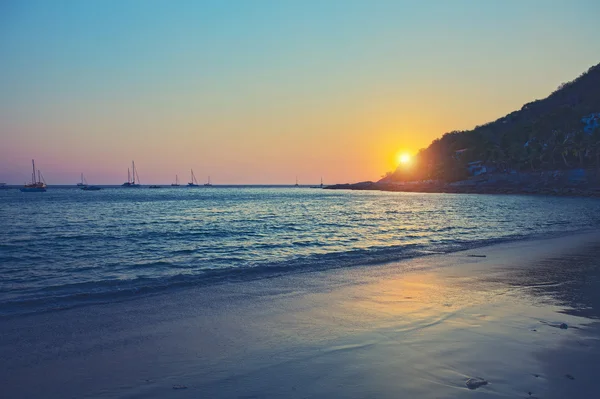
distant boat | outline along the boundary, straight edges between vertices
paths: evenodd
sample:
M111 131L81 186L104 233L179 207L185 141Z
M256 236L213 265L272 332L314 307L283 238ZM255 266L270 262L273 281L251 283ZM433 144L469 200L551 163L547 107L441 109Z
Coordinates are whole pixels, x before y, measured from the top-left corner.
M122 187L133 187L137 188L140 187L140 180L136 170L134 161L132 161L132 173L130 173L129 167L128 170L128 178L127 182L122 184ZM137 178L137 182L136 184L136 180Z
M313 186L310 188L323 188L323 180L321 176L321 182L319 186Z
M176 174L176 182L170 185L174 187L179 187L180 185L178 180L178 176Z
M32 160L32 166L33 170L32 175L32 180L30 184L25 184L23 188L20 189L21 192L45 192L47 186L44 180L40 170L36 170L34 160ZM35 175L37 171L37 176Z
M208 176L208 180L207 183L204 184L204 186L212 186L210 178L210 176Z
M87 182L85 180L83 173L81 173L81 181L75 185L78 187L80 187L87 186Z
M7 189L9 188L6 183L0 183L0 190L3 189Z
M195 177L193 170L191 168L191 180L188 184L188 187L198 187L199 185L196 178Z
M295 187L299 187L298 180L297 176L296 175L296 180Z
M155 185L150 185L149 188L152 189L159 189L163 187L156 185Z

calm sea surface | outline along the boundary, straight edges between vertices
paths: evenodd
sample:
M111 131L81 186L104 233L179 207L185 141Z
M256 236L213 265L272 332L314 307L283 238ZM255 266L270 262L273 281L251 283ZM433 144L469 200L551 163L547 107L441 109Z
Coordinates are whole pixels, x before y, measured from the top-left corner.
M522 196L495 196L336 191L302 188L192 188L150 189L107 188L97 192L86 192L72 188L51 188L45 193L22 193L17 190L0 190L0 315L14 315L68 307L84 303L113 301L187 285L198 285L319 269L342 267L420 256L433 252L448 252L493 242L588 229L600 225L600 201L595 199Z

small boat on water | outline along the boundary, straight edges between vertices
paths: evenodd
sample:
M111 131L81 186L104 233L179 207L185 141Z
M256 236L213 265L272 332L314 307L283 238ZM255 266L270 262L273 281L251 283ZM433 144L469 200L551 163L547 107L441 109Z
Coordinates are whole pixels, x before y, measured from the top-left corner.
M87 182L85 180L83 173L81 173L81 181L76 184L77 187L80 187L87 186Z
M127 182L123 183L121 187L138 188L140 187L140 180L136 170L134 161L132 161L132 173L130 173L129 167L128 170L128 178Z
M171 184L172 187L178 187L180 186L179 182L178 177L176 174L176 179L175 183Z
M81 177L81 182L76 184L78 185L77 186L81 188L81 190L88 191L97 191L101 190L101 187L91 185L90 187L82 172Z
M296 177L296 182L294 187L299 187L297 175Z
M210 176L208 176L208 180L207 183L206 183L203 185L209 187L212 186L210 178Z
M8 189L9 188L6 183L0 183L0 190L4 189Z
M321 188L321 190L324 186L323 185L323 180L321 176L321 182L319 186L313 186L310 188L315 188L315 189L317 188Z
M159 189L163 187L156 185L155 185L150 185L149 188L152 189Z
M188 184L188 187L198 187L199 185L196 178L195 177L193 170L191 168L191 180Z
M24 187L19 190L22 192L45 192L47 186L43 177L40 170L36 170L34 160L32 160L32 166L33 170L32 175L32 179L31 183L25 184ZM37 171L37 176L36 174Z

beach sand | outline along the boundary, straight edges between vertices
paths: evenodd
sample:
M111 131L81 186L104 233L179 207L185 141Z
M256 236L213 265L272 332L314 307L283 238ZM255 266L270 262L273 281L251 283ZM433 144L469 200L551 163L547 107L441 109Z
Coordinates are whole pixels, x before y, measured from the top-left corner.
M597 372L600 368L600 233L586 233L559 238L514 242L443 255L434 255L393 263L297 274L264 279L177 290L131 300L0 320L0 389L2 398L81 398L85 397L174 398L463 398L497 397L526 398L600 398ZM468 378L482 377L489 383L472 391L466 385Z

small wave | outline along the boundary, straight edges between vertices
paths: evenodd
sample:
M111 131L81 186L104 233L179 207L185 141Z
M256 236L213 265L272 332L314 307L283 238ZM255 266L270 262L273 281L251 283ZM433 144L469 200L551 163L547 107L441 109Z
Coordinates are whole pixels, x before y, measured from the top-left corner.
M182 249L180 250L176 250L172 251L172 254L175 255L187 255L195 253L198 250L194 249Z
M131 267L136 269L143 268L153 269L160 268L169 268L174 266L175 265L171 262L160 260L161 261L156 261L141 263L136 263L130 266Z
M493 239L474 242L454 243L450 245L428 246L420 244L409 244L391 247L376 247L323 254L308 255L270 263L252 263L238 264L244 259L233 257L221 257L220 261L230 260L232 264L239 263L234 267L203 268L191 270L190 266L185 267L189 272L164 277L138 277L127 279L110 279L67 284L45 287L24 293L21 297L12 299L0 304L0 316L6 317L45 311L58 310L90 303L117 301L176 288L268 278L288 274L311 272L330 269L373 265L442 253L448 253L509 240L510 239ZM171 262L162 260L129 266L135 268L178 268Z
M597 201L529 198L431 195L404 195L358 192L324 192L308 196L306 191L237 189L218 192L219 200L207 191L165 191L161 194L147 191L106 190L103 200L95 196L94 210L90 213L89 196L82 196L82 202L74 201L70 190L52 191L42 197L27 197L28 205L21 203L21 196L5 197L0 205L8 214L9 222L0 232L0 316L57 309L89 303L118 300L174 288L248 279L258 279L287 274L374 264L441 253L447 253L507 241L576 230L600 224L600 205ZM42 212L35 222L24 224L19 219L25 208L32 212ZM72 215L84 215L85 220L73 217L65 222L65 203ZM128 205L127 218L123 219L123 200ZM524 206L523 202L542 202L540 206ZM393 204L385 202L393 197Z

